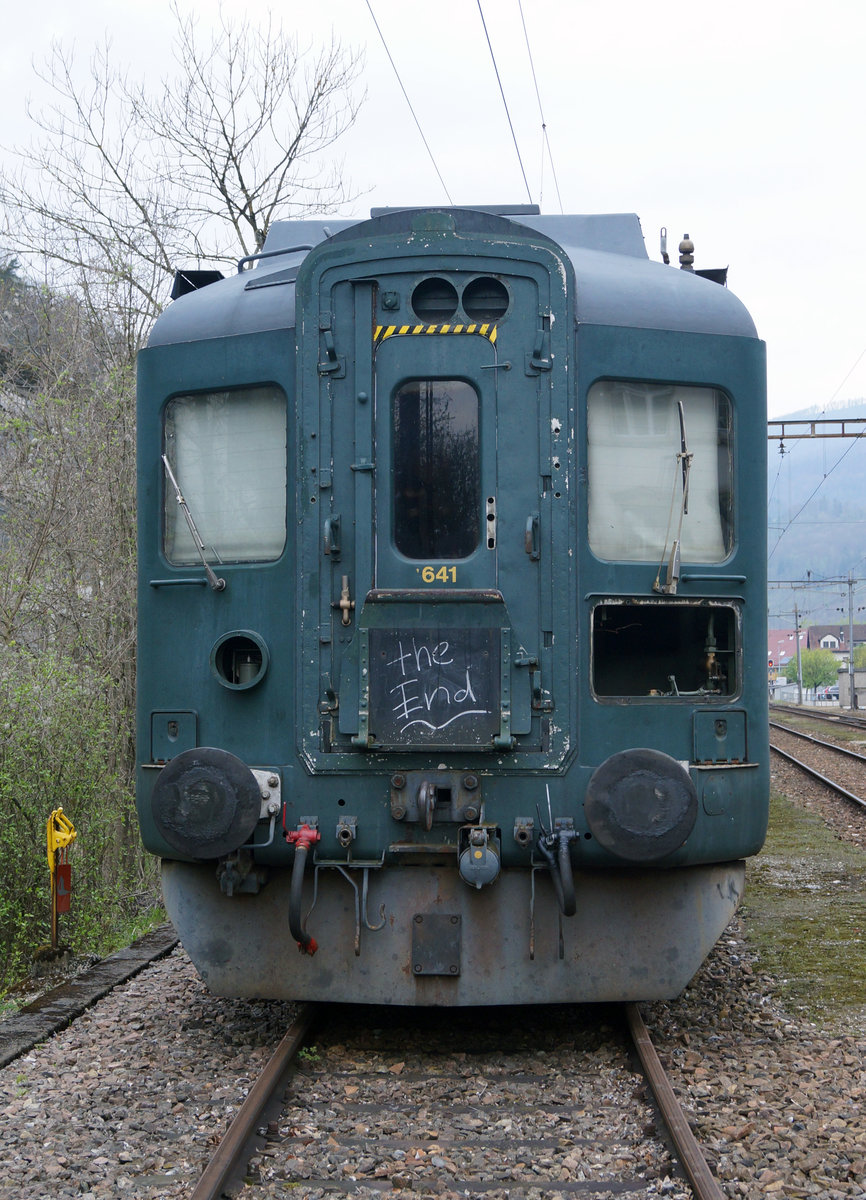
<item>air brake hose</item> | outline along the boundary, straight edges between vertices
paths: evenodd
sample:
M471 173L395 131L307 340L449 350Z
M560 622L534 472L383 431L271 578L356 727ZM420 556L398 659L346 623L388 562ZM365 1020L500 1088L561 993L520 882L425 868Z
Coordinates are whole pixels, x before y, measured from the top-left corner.
M538 847L548 864L558 904L564 916L573 916L576 912L576 894L569 850L569 843L575 835L573 831L561 829L557 835L539 836ZM553 853L553 842L558 842L556 855Z
M302 894L305 866L310 846L321 839L318 831L305 824L299 829L286 834L286 841L294 845L295 850L290 889L289 916L289 927L301 953L312 955L316 953L318 946L316 940L305 930L302 915Z

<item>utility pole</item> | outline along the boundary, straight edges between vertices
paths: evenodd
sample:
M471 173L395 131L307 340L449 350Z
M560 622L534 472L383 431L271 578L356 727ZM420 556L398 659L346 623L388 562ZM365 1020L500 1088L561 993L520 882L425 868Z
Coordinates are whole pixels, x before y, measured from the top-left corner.
M854 583L853 572L849 569L848 582L848 608L849 612L848 633L849 655L848 665L849 683L849 706L852 712L856 706L854 664L854 617L853 594Z
M797 657L798 697L798 704L802 706L803 700L802 666L800 642L799 621L799 613L796 601L794 606L795 626L795 637Z

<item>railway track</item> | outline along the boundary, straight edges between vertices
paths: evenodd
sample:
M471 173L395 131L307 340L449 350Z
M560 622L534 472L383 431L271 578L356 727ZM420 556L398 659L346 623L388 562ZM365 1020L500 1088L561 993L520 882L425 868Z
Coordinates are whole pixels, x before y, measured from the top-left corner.
M622 1010L577 1007L484 1012L335 1010L342 1024L311 1027L288 1086L276 1086L278 1110L262 1108L252 1124L260 1140L239 1156L251 1182L242 1189L245 1200L376 1195L399 1192L421 1197L535 1200L616 1195L686 1200L696 1194L676 1176L670 1146L656 1133L657 1116L628 1047ZM176 949L104 996L85 1012L0 1071L0 1200L125 1196L146 1200L189 1200L218 1138L227 1151L226 1123L238 1110L299 1009L285 1002L239 1002L208 995L185 955ZM862 1084L860 1041L835 1035L828 1043L810 1023L800 1031L769 996L736 929L731 931L682 998L644 1010L663 1046L663 1058L710 1158L724 1196L784 1195L866 1195L866 1175L850 1149L863 1143L857 1100Z
M722 1195L653 1048L636 1004L611 1009L605 1024L598 1008L568 1007L539 1010L424 1012L341 1009L323 1015L307 1005L294 1023L219 1146L192 1195L192 1200L214 1200L224 1194L228 1180L244 1177L247 1200L264 1200L291 1190L307 1196L337 1193L362 1197L403 1189L427 1196L516 1196L616 1194L634 1197L657 1195L663 1179L674 1170L666 1137L690 1182L695 1200L719 1200ZM657 1132L656 1114L633 1060L636 1051L668 1132ZM315 1044L302 1048L311 1024L316 1026ZM280 1112L272 1104L286 1092Z
M771 721L771 749L801 771L843 797L862 811L866 811L866 800L862 797L866 789L866 756L856 751L815 737L802 731Z
M817 708L774 703L769 706L771 714L785 715L837 727L854 729L860 731L866 731L866 717L858 717L846 710L825 711Z

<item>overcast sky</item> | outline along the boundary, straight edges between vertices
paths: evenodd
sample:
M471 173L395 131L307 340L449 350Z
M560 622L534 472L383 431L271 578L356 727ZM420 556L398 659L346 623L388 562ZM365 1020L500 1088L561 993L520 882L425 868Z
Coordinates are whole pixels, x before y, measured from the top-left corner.
M559 192L542 153L541 116L517 0L481 0L523 164L520 169L476 0L439 0L435 5L402 0L369 0L453 202L459 203L527 202L528 195L548 213L637 212L651 257L658 258L659 227L666 226L673 255L683 233L692 235L697 267L730 266L729 287L747 304L768 347L770 415L866 397L866 164L863 127L866 110L866 0L727 0L723 5L684 0L521 0ZM343 216L365 216L372 205L448 203L389 63L365 0L283 0L270 6L302 38L327 36L332 26L345 44L365 49L367 99L356 127L345 137L340 156L360 199ZM108 30L117 61L129 61L131 72L159 77L170 65L171 14L167 0L42 0L6 13L0 53L4 100L0 110L0 147L28 140L24 101L42 95L31 64L43 58L53 37L72 45L83 61ZM206 27L217 17L217 0L179 1L182 11L195 10ZM267 2L224 0L225 13L265 14Z

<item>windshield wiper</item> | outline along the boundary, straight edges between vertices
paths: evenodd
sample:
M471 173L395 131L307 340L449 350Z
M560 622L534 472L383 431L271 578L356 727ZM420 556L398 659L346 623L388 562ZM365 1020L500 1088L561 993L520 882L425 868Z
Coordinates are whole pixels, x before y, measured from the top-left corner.
M694 456L688 449L682 400L677 402L680 430L681 449L676 456L677 462L681 465L682 477L682 493L679 512L677 531L668 561L665 584L660 584L660 574L667 546L667 534L661 563L652 590L665 594L676 594L680 573L680 548L683 519L688 512L689 479L692 461ZM670 521L667 532L670 533ZM672 504L671 516L674 509Z
M166 472L175 491L177 502L183 513L193 541L204 567L210 585L215 592L225 590L226 584L225 578L217 577L207 560L203 543L188 505L181 491L180 487L169 463L167 456L163 453L162 458Z

